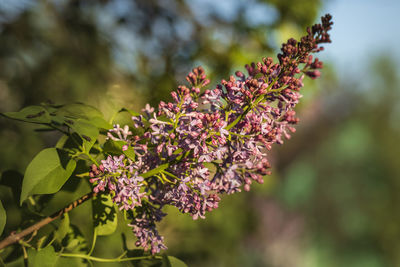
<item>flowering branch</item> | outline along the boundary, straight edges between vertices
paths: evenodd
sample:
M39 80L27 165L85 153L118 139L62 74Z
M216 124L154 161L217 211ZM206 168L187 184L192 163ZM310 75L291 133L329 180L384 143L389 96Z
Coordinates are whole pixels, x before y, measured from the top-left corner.
M203 68L197 67L187 76L188 86L180 86L171 94L173 101L166 103L161 101L156 109L147 104L140 115L132 112L133 127L116 125L107 132L108 140L102 147L98 141L99 130L112 128L103 120L101 113L92 107L76 104L65 106L29 106L18 112L2 113L9 118L40 124L64 133L67 141L69 137L75 145L68 147L60 143L60 148L48 148L41 151L29 165L25 174L21 195L21 204L29 195L52 193L57 192L74 171L77 158L82 155L93 163L88 174L93 187L93 191L50 216L18 233L13 233L0 242L0 249L19 241L99 193L111 197L112 201L119 209L124 211L137 238L136 245L155 254L166 248L163 237L159 234L156 225L166 214L161 210L167 205L175 206L180 212L189 214L193 219L204 218L206 213L217 208L222 195L236 193L242 190L249 191L253 182L263 183L263 176L271 173L267 155L273 144L281 144L296 130L293 126L299 122L294 109L301 97L300 90L303 86L303 78L307 76L313 79L318 78L323 64L311 55L322 50L321 44L330 42L331 15L322 16L322 23L307 29L307 34L298 41L291 39L283 45L276 64L271 58L263 58L261 62L246 65L247 75L239 71L212 90L204 89L210 83ZM131 258L102 259L91 256L93 246L88 255L74 254L59 254L66 257L75 257L106 262L135 260ZM90 153L101 154L105 159L99 162ZM107 149L107 144L115 145L117 150ZM36 169L44 169L39 174Z
M136 245L150 250L154 254L165 248L163 237L159 235L155 225L166 215L161 209L167 205L175 206L183 213L187 213L195 219L204 218L206 212L217 208L222 194L230 194L244 190L248 192L253 181L263 184L263 175L269 174L270 165L266 157L273 144L282 144L284 138L288 139L299 119L295 117L294 108L302 96L299 92L303 85L304 75L314 79L320 76L319 70L324 64L311 54L323 50L320 44L330 42L331 15L322 16L322 23L307 29L307 34L298 41L291 39L283 45L278 55L279 63L273 63L272 58L263 58L262 62L246 65L248 76L238 71L227 80L223 80L215 89L201 92L209 82L202 67L195 68L187 77L190 86L179 86L177 90L171 93L173 101L168 103L161 101L157 110L147 104L142 115L133 116L133 129L116 125L108 134L108 138L114 141L123 142L123 151L132 150L131 156L126 158L126 153L114 157L110 155L98 166L92 165L90 174L94 192L107 191L112 197L113 202L122 210L126 211L131 221L130 225L138 239Z

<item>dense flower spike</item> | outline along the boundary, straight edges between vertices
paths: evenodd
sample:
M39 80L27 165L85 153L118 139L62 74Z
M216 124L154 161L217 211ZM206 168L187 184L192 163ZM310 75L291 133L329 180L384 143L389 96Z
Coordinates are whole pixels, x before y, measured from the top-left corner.
M218 207L221 193L231 194L242 190L249 191L253 182L263 183L263 176L269 174L270 165L266 157L273 144L281 144L296 130L292 127L298 122L294 108L301 97L299 91L303 84L304 75L314 78L319 77L322 63L310 54L323 50L318 44L330 42L328 31L332 25L330 14L322 17L322 23L306 30L308 34L299 41L291 39L282 46L281 52L278 56L279 63L274 63L272 58L263 58L262 62L246 65L248 76L239 71L229 78L212 90L202 90L209 82L202 67L195 68L187 77L190 86L179 86L177 91L171 93L173 102L160 102L157 109L146 105L142 115L132 117L134 128L116 126L107 134L111 140L124 142L123 151L133 149L135 156L134 161L124 156L108 156L99 167L93 166L90 173L95 192L108 190L113 195L113 200L120 208L131 212L133 231L138 238L137 245L156 253L166 248L155 227L155 223L161 220L164 215L161 210L166 205L174 205L183 213L188 213L195 219L205 217L205 213Z

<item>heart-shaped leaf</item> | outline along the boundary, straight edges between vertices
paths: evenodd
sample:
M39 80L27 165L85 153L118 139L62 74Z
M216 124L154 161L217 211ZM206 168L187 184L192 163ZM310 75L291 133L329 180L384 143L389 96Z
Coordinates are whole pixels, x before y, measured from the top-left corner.
M76 162L70 158L66 152L55 148L48 148L43 150L37 155L35 157L28 166L26 170L22 185L22 189L20 201L20 205L29 196L35 194L49 194L56 193L68 179L70 177L76 166Z

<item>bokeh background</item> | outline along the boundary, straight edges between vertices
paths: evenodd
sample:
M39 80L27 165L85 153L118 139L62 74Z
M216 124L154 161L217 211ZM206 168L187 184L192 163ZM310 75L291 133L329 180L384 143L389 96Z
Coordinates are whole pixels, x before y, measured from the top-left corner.
M169 254L182 259L190 266L240 266L303 267L336 266L369 267L400 266L400 98L399 1L347 0L137 0L67 1L0 0L0 112L20 110L24 106L49 101L56 103L87 102L99 108L108 118L122 106L139 111L145 103L157 104L161 100L170 99L169 92L183 82L185 75L195 66L202 65L210 75L213 85L250 62L259 60L263 56L274 56L287 38L300 36L326 12L332 13L335 22L332 34L333 43L327 45L319 57L326 62L322 77L315 82L307 81L298 110L301 121L293 138L280 147L274 147L271 156L273 174L265 178L265 184L254 186L252 191L224 197L219 209L209 214L206 220L194 221L170 208L168 218L161 226L161 233L165 235ZM30 160L44 147L54 146L60 136L36 131L34 126L0 118L0 172L12 169L23 173ZM86 181L77 180L63 192L48 200L48 213L89 190ZM95 253L104 257L115 257L121 253L120 235L100 238ZM89 240L92 236L87 215L91 208L89 203L73 211L71 222L77 225ZM21 216L9 210L7 232L21 220ZM120 225L118 232L128 232L127 227ZM127 238L133 241L131 234L127 233Z

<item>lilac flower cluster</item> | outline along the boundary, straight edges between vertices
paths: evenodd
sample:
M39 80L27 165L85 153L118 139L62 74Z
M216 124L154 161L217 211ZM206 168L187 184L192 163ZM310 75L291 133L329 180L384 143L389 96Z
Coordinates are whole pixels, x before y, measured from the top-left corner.
M117 204L121 210L129 210L133 209L137 206L141 206L142 200L148 196L141 189L144 187L143 178L137 175L132 166L132 160L125 160L125 156L122 155L118 157L108 156L106 160L102 160L98 169L96 165L92 165L90 175L93 178L89 179L91 183L97 183L93 190L96 193L107 190L106 188L111 192L113 192L113 202ZM98 176L104 172L108 174L105 176Z
M230 194L244 190L249 192L252 182L263 183L263 176L269 174L270 165L266 157L273 144L282 144L295 130L292 126L298 122L294 108L301 97L299 91L303 84L304 74L314 79L320 75L318 69L322 68L322 62L313 59L311 53L323 50L318 44L330 42L328 31L332 25L330 14L322 18L322 24L318 24L307 30L308 34L299 41L292 39L282 46L282 53L278 55L279 63L273 63L272 58L263 58L262 62L246 65L248 76L239 71L235 73L237 78L232 76L212 90L202 90L209 82L202 67L195 68L187 77L189 86L179 86L177 91L171 93L173 101L166 103L161 100L157 110L147 104L142 115L132 117L134 127L132 131L126 126L122 129L118 124L107 134L111 140L124 142L123 150L134 149L135 161L122 156L108 156L99 167L92 166L91 174L95 192L108 190L113 195L113 200L120 208L131 212L132 220L131 226L138 239L137 245L156 253L166 248L154 225L166 215L160 210L166 205L173 205L183 213L187 213L195 219L205 217L205 213L218 207L221 194Z

